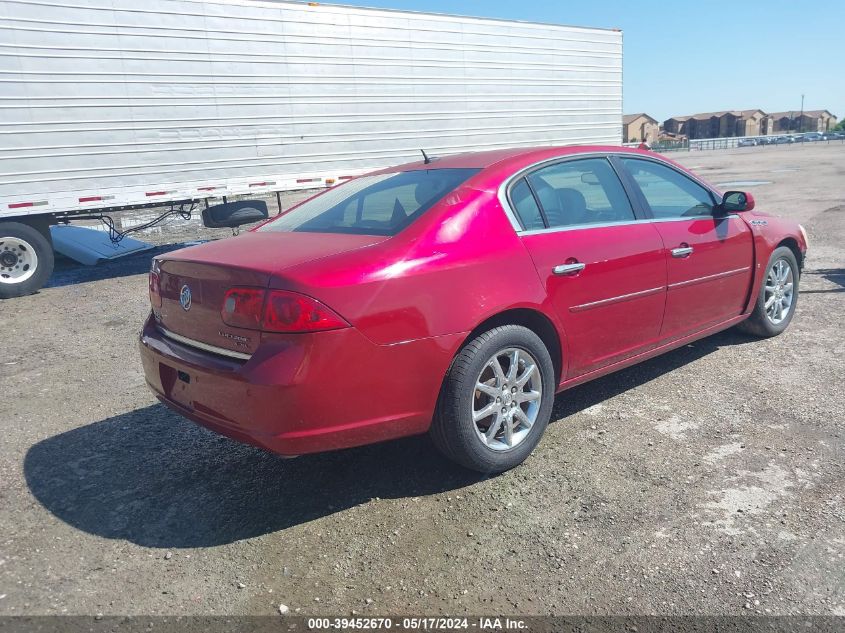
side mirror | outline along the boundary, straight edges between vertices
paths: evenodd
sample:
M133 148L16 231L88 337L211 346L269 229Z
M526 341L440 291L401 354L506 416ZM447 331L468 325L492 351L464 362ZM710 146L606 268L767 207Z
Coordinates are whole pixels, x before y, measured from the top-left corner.
M730 191L724 194L721 206L722 210L726 213L731 213L749 211L754 208L755 202L752 194L739 191Z
M261 200L244 200L242 201L230 202L208 207L202 211L203 225L209 228L235 228L245 224L249 224L268 219L269 215L266 202Z

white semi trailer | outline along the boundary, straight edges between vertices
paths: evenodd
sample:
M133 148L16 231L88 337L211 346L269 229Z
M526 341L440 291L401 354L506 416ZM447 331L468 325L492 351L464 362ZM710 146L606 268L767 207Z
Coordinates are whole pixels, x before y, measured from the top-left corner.
M419 157L420 148L438 155L510 146L620 143L622 104L622 32L613 30L307 3L227 0L0 0L0 299L34 292L47 282L54 265L49 226L82 218L98 218L112 211L171 205L183 209L198 201L227 196L329 186L363 171Z

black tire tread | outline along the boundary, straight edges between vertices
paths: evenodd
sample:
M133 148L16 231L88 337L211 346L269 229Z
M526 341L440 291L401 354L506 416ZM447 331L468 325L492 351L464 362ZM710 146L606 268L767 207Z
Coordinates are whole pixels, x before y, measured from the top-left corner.
M547 365L544 375L548 380L548 373L552 376L551 399L554 394L553 378L554 374L550 356L541 339L530 329L517 325L502 325L482 333L467 343L456 356L445 377L429 434L435 446L449 459L468 468L489 474L503 471L516 465L516 462L503 468L491 463L481 464L461 450L457 436L461 431L456 421L462 416L460 387L466 379L474 379L472 367L484 347L497 338L528 337L546 353L546 358L536 360ZM551 409L551 402L548 403L546 416L540 415L534 425L538 427L537 437L525 440L533 449L545 429ZM548 389L544 384L544 398L548 398Z
M736 326L738 330L762 338L769 338L781 334L789 325L795 313L799 296L799 290L800 272L795 255L791 249L784 245L775 249L770 257L761 280L761 286L754 309L748 318ZM773 325L765 315L765 294L763 290L770 269L775 261L783 257L789 259L792 266L794 278L794 296L790 314L785 322L778 326Z

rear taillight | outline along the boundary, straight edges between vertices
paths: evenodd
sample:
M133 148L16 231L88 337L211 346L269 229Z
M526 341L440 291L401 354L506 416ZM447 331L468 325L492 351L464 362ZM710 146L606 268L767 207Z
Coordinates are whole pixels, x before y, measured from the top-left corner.
M262 327L264 331L283 332L309 332L342 328L350 326L345 320L329 308L315 299L288 291L270 290L265 305Z
M152 267L149 274L149 289L150 301L153 309L157 309L161 308L162 304L160 281L160 272L157 260L153 260Z
M288 333L312 332L349 327L349 323L329 308L317 300L294 292L279 290L266 290L255 288L242 288L236 287L228 290L225 295L221 315L222 320L229 326L273 332Z
M229 326L251 329L260 329L262 311L266 290L254 288L231 288L225 293L221 315L222 320Z

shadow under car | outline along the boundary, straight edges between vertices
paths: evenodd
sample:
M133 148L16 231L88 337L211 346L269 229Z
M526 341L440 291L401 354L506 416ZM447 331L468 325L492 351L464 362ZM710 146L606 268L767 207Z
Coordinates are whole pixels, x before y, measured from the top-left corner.
M31 492L50 512L77 529L108 538L123 539L146 547L185 548L219 545L278 531L376 499L431 495L465 487L484 479L483 475L465 470L441 457L425 437L414 437L347 450L304 456L291 460L225 438L187 421L158 403L61 433L31 446L24 460L24 473ZM725 346L755 341L731 329L619 372L563 392L556 397L552 420L559 420L697 360Z

